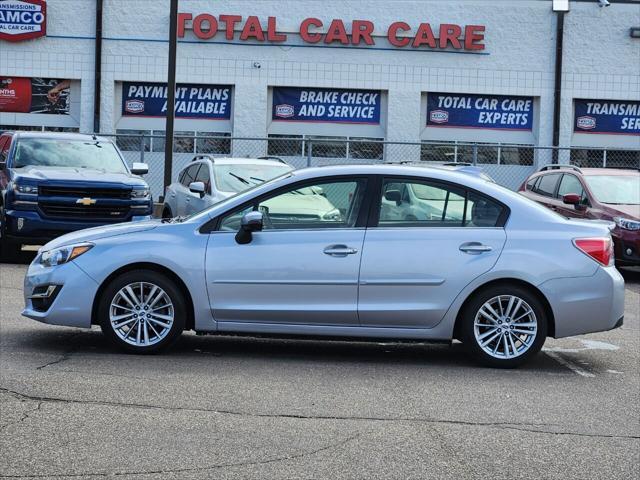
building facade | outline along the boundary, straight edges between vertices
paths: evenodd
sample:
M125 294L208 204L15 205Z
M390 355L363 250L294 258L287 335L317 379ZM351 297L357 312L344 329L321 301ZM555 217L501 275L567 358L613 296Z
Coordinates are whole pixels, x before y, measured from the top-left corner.
M359 159L382 158L395 148L389 144L384 152L378 142L474 142L544 147L554 143L554 111L558 18L550 0L367 0L357 1L265 0L181 0L177 68L178 92L176 131L195 138L176 145L186 152L244 155L243 144L224 141L225 137L271 137L267 153L288 156L304 156L306 139L322 139L330 156ZM162 151L166 100L169 0L104 0L100 64L96 68L96 0L0 0L0 128L36 128L93 131L97 121L101 133L145 133L159 136L145 141L147 151ZM570 10L564 17L558 144L567 147L640 149L640 40L629 33L640 24L640 1L616 1L604 9L596 0L570 1ZM100 71L98 112L95 108L95 72ZM515 153L512 164L535 162ZM340 141L352 139L348 152ZM17 38L26 29L30 38Z

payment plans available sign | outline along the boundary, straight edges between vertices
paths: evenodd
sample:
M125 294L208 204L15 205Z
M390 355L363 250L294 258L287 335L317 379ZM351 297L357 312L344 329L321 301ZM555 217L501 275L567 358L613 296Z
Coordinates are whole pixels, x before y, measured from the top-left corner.
M466 128L521 131L532 131L533 125L533 97L490 95L435 93L429 93L427 103L427 126L432 127Z
M575 100L574 133L599 134L634 135L640 135L640 102L636 101L616 101L594 100Z
M272 117L273 121L312 122L320 122L380 125L381 99L380 91L335 89L280 87L274 87L273 92L273 108Z
M46 4L44 0L0 0L0 39L15 42L37 38L46 35Z
M229 120L231 116L231 86L210 85L179 84L176 89L175 118L209 119L214 120ZM135 82L123 82L122 115L126 117L165 117L167 110L167 98L168 88L166 84Z

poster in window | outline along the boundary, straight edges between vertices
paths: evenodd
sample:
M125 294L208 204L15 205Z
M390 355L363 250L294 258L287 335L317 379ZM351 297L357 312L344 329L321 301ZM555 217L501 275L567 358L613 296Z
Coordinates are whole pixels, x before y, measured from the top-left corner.
M0 77L0 112L42 114L49 114L68 115L70 107L70 87L71 81L67 79L12 77Z

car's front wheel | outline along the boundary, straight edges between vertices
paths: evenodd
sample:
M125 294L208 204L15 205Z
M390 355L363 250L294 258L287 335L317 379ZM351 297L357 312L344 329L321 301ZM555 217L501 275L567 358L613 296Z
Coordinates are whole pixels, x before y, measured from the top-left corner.
M126 351L134 353L154 353L169 347L180 335L184 329L187 311L184 296L170 279L158 272L147 270L138 270L125 273L112 280L106 287L101 297L98 308L98 319L103 332L113 344Z
M518 286L496 285L478 292L470 299L462 313L460 329L460 336L467 350L482 363L490 367L509 368L517 367L539 352L546 339L548 319L543 305L537 296L526 289Z

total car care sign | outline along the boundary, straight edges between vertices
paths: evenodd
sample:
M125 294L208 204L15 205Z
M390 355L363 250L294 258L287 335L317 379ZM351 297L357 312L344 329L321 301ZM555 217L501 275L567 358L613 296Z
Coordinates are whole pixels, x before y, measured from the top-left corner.
M15 42L38 38L46 35L46 2L43 0L0 0L0 39Z
M427 126L434 127L467 128L501 130L531 131L533 127L533 118L534 104L533 97L508 96L500 95L488 95L441 93L429 93L427 103Z

